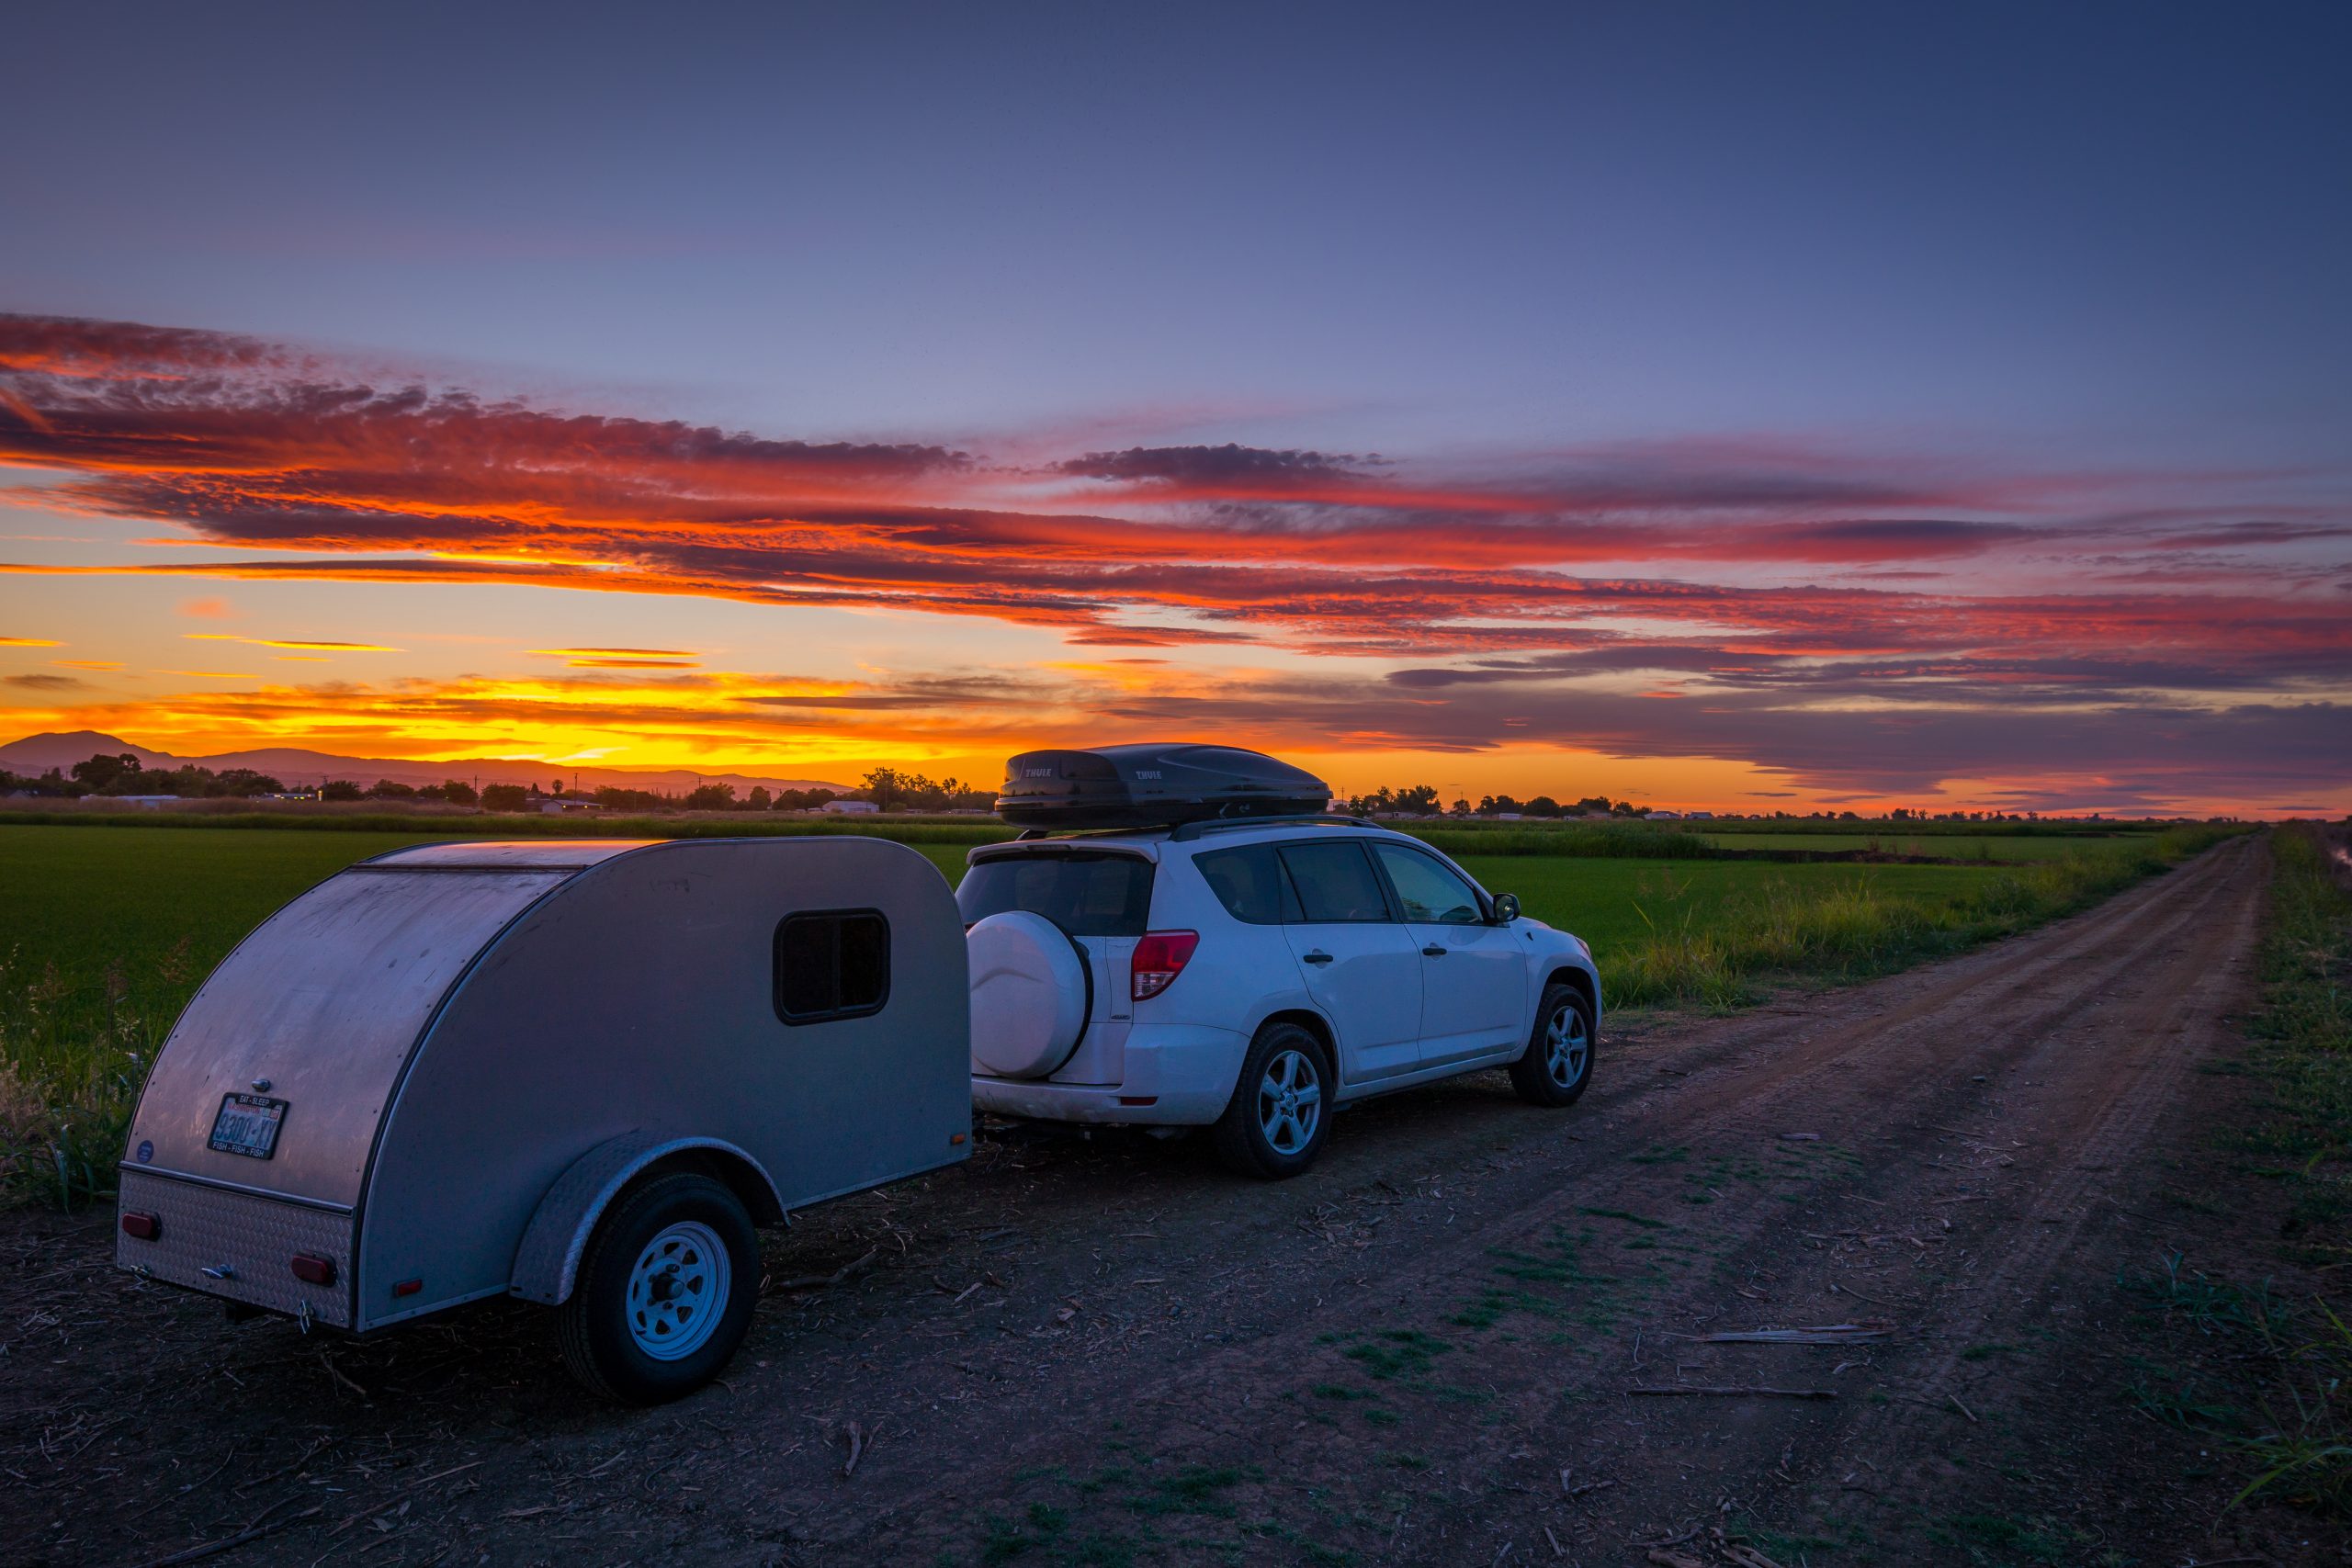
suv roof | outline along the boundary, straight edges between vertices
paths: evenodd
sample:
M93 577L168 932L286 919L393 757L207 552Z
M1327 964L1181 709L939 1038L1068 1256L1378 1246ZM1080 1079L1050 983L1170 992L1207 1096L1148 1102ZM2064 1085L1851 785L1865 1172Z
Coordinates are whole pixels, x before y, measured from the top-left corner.
M1032 829L1012 840L980 846L980 851L1000 852L1027 845L1060 847L1094 843L1148 844L1185 842L1212 838L1224 840L1233 835L1253 832L1290 834L1301 828L1320 826L1351 829L1402 838L1410 838L1371 819L1328 814L1225 818L1173 825L1053 834Z

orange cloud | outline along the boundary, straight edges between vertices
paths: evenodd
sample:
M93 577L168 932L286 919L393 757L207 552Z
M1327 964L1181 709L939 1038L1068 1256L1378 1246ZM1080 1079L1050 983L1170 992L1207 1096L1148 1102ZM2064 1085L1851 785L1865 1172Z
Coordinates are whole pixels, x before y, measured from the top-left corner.
M182 637L188 639L227 642L275 649L341 652L399 653L406 650L388 645L338 641L270 638L228 634L182 633Z

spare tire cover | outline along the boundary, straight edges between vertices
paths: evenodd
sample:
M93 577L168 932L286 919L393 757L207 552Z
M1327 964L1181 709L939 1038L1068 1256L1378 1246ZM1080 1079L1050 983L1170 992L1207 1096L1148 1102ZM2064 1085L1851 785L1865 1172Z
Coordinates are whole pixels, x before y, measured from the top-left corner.
M1040 1077L1057 1070L1075 1052L1086 1027L1091 977L1072 939L1049 919L1027 911L1007 911L978 920L967 933L970 982L970 1054L974 1070L1001 1077Z

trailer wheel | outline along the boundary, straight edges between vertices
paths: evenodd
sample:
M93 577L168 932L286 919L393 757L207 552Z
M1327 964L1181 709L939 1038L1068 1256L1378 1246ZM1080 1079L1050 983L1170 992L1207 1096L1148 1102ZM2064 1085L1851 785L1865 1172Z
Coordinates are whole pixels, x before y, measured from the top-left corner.
M587 1245L572 1294L558 1308L560 1342L570 1371L590 1390L620 1403L653 1405L681 1397L709 1381L736 1352L748 1330L757 1297L759 1260L755 1230L741 1202L726 1186L704 1175L676 1173L655 1178L622 1195L602 1218Z

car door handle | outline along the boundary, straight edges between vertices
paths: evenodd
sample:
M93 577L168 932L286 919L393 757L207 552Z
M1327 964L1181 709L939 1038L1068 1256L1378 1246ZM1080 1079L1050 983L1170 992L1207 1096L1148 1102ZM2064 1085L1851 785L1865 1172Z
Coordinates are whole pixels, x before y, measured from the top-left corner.
M1315 964L1328 964L1333 962L1333 955L1318 950L1310 952L1303 955L1303 962Z
M1432 957L1442 957L1446 955L1450 950L1442 945L1436 944L1425 945L1421 951L1424 956Z

